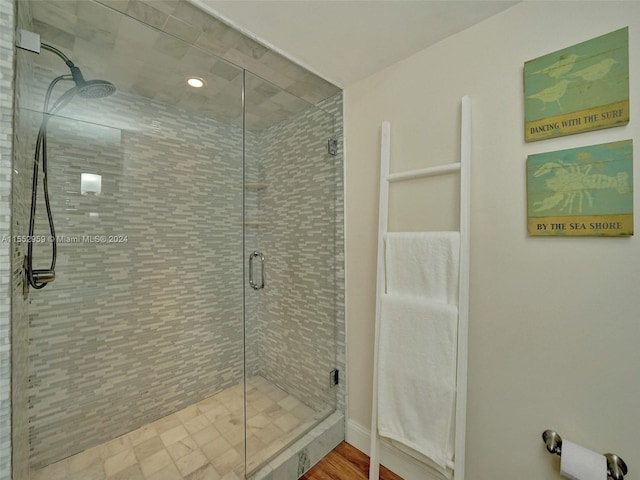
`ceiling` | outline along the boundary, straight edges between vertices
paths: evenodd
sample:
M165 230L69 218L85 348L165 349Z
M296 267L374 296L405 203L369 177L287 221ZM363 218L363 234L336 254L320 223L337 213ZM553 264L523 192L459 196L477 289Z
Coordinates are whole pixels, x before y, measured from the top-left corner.
M387 67L443 39L482 21L518 3L513 1L471 0L303 0L190 0L195 4L271 48L281 53L337 86L343 88Z
M95 2L84 0L33 0L26 2L33 21L33 30L40 35L42 41L60 50L81 68L87 79L105 79L117 86L117 92L143 97L239 126L244 123L251 130L259 130L278 123L337 93L339 89L237 32L218 20L208 16L185 0L115 0ZM50 77L70 72L58 56L45 51L42 55L30 56L37 65L51 71ZM201 89L194 89L185 83L189 76L201 77L207 85ZM243 74L240 65L257 74L247 74L244 84L246 108L243 116L242 99Z
M103 78L115 84L118 91L144 97L241 126L244 119L248 128L258 130L275 124L335 94L339 87L345 87L511 6L517 2L485 0L380 0L269 0L265 1L173 0L100 0L96 3L85 0L30 0L35 32L40 34L43 41L63 51L81 67L87 78ZM60 74L69 72L57 56L46 53L35 58L38 64ZM248 75L246 86L247 113L243 116L241 100L242 72L241 66L257 75ZM186 85L185 80L190 74L205 78L207 87L197 91ZM208 17L201 9L219 18Z

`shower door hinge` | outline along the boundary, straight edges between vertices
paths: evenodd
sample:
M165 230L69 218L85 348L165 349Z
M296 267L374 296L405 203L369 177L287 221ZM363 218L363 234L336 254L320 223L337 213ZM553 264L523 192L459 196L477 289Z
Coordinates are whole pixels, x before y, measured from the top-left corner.
M333 387L339 384L339 369L335 369L330 372L330 387Z
M338 147L338 140L336 139L329 139L328 142L328 153L333 156L337 155Z

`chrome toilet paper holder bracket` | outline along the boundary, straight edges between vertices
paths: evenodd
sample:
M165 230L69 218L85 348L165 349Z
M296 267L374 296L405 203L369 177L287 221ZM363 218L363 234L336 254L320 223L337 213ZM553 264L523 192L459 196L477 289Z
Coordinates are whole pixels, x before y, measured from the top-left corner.
M627 465L617 454L608 453L604 454L607 464L607 477L613 480L623 480L628 471ZM552 430L545 430L542 434L542 438L549 453L561 456L562 450L562 439L558 433Z

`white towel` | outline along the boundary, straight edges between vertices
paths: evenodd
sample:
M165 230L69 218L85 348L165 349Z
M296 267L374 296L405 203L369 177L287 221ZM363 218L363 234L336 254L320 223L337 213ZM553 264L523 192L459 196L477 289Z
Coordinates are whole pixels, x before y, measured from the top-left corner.
M435 480L452 480L454 471L450 468L444 468L438 465L428 457L414 450L399 442L391 440L390 442L393 447L411 457L419 461L428 472L428 478Z
M456 306L443 303L435 303L414 297L383 295L381 301L381 315L379 345L378 402L378 428L380 435L401 443L429 457L443 469L453 456L452 425L454 414L455 392L457 326L458 311Z
M385 248L386 292L390 294L412 295L439 302L458 305L459 251L459 232L392 232L387 234Z

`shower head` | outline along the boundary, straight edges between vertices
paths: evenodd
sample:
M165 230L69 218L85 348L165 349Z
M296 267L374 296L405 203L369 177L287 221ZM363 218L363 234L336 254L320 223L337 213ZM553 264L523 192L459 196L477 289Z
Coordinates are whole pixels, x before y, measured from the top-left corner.
M41 42L41 47L44 49L52 52L59 56L71 70L71 75L76 85L76 92L79 97L92 99L105 97L114 93L116 88L113 84L105 80L94 80L86 81L83 76L80 70L66 55L56 48L50 45Z
M116 88L113 84L105 80L89 80L91 81L86 81L82 84L76 86L77 90L77 95L82 98L94 99L106 97L114 93Z
M102 98L110 95L115 92L116 88L113 84L105 80L94 80L86 81L83 76L79 68L74 65L68 67L71 71L72 77L76 85L76 92L79 97L91 99Z

